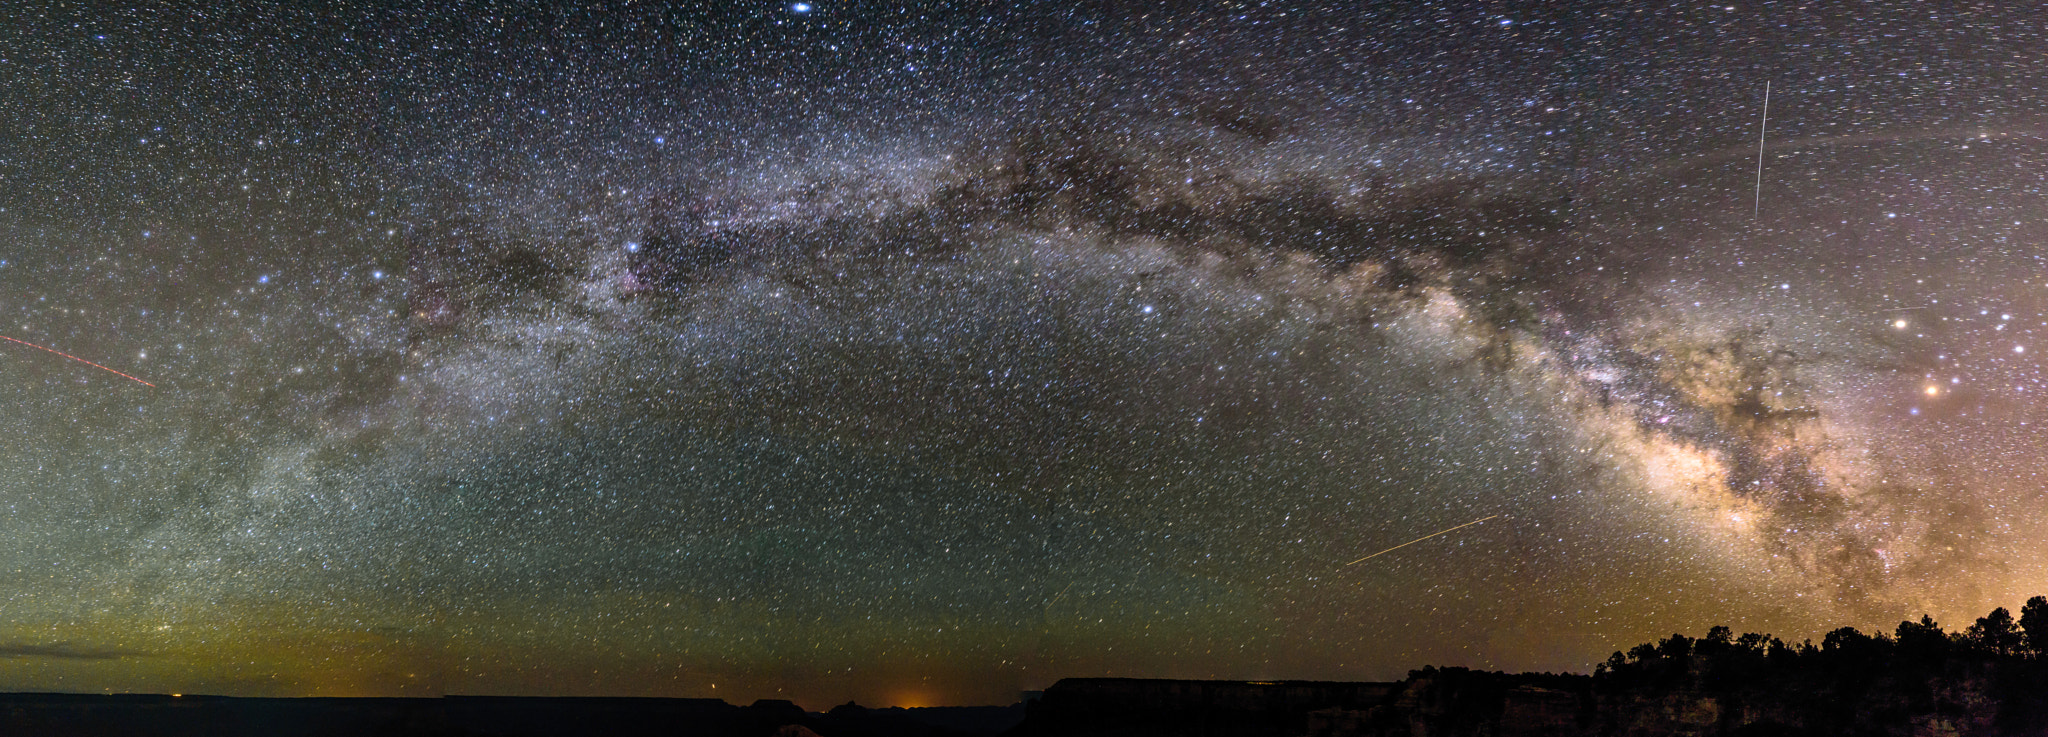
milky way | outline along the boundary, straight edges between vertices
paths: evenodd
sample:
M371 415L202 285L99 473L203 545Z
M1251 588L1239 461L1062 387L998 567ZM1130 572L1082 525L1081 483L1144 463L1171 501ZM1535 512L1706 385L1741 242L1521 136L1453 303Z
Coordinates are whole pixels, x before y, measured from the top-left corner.
M597 12L533 5L108 13L39 6L5 12L0 67L0 333L138 377L136 382L13 343L0 344L0 504L0 689L334 695L480 693L791 697L802 703L1002 703L1068 675L1380 680L1426 664L1578 671L1642 639L1719 624L1799 639L1845 623L1879 628L1924 611L1952 621L2044 592L2038 335L2048 328L2043 124L2028 64L2044 40L2025 12L1616 4L1370 10L1225 4L1198 10L764 4ZM1753 191L1764 82L1773 86L1760 189ZM1365 554L1493 514L1496 518L1347 567Z

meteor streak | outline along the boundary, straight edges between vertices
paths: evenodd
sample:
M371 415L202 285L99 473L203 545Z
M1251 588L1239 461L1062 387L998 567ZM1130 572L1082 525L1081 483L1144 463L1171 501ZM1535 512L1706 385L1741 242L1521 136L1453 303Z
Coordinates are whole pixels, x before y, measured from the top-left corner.
M1480 523L1502 515L1492 515L1474 521L1426 535L1415 539L1372 554L1346 564L1347 567L1421 541Z
M0 336L0 340L4 340L10 342L44 351L112 373L153 388L155 385L139 378L88 360L46 347L6 336Z

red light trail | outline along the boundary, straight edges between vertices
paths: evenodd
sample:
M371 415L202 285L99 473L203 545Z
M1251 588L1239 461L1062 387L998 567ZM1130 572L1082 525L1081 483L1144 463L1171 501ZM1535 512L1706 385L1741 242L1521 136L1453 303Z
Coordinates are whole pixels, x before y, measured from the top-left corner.
M88 360L46 347L6 336L0 336L0 340L3 340L44 351L112 373L152 388L156 385L131 375Z

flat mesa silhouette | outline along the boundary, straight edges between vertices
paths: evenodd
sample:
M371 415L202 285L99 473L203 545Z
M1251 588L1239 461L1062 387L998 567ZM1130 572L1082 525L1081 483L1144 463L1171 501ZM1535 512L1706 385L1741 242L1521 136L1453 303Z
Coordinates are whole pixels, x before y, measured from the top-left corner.
M1396 682L1263 682L1069 678L1011 706L869 709L850 702L820 714L783 700L761 700L743 708L715 699L448 697L437 699L269 699L183 696L28 694L0 695L0 735L451 735L521 737L547 735L701 735L711 737L1073 737L1200 735L1215 737L1814 737L1840 735L2048 736L2048 596L2028 599L2018 617L2000 607L1960 631L1948 632L1929 617L1900 622L1892 633L1866 634L1848 626L1828 632L1818 644L1714 627L1697 639L1680 634L1615 653L1591 674L1497 673L1427 666Z

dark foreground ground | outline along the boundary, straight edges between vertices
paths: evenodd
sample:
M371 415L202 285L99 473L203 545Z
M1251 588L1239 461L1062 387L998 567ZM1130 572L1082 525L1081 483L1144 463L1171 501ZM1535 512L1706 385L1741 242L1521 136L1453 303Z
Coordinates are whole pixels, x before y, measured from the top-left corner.
M1592 674L1506 674L1454 668L1414 670L1406 680L1386 683L1169 681L1124 679L1071 679L1058 682L1030 705L1026 720L1007 737L1183 736L1280 737L1857 737L2048 737L2048 652L1981 642L1986 637L1948 637L1930 623L1902 625L1898 636L1867 636L1846 627L1829 634L1823 643L1791 645L1759 634L1733 639L1723 627L1698 640L1679 636L1617 654Z
M282 699L121 695L0 694L0 735L119 735L136 737L274 735L417 735L494 737L684 735L711 737L1731 737L2048 737L2048 599L2035 599L2017 624L2002 608L1961 633L1945 633L1930 619L1901 623L1895 633L1868 635L1847 627L1828 633L1821 643L1790 644L1759 633L1736 637L1720 626L1698 640L1679 635L1615 654L1592 674L1512 674L1430 667L1394 683L1065 679L1024 703L1011 706L867 709L851 704L812 714L787 701L765 700L743 707L712 699L446 697L437 699Z
M708 737L1456 737L1740 737L2048 735L2048 692L1999 691L1995 664L1965 663L1933 681L1909 682L1883 675L1846 690L1839 681L1792 683L1767 679L1710 684L1712 665L1658 684L1570 674L1504 674L1453 668L1416 671L1403 681L1382 683L1195 681L1136 679L1065 679L1029 703L1009 706L869 709L851 705L811 714L786 701L763 701L743 707L708 699L647 699L448 697L439 699L294 699L36 694L0 694L0 735L119 735L136 737L274 735L388 735L395 736L688 735Z
M22 694L0 694L0 735L163 737L381 736L402 737L492 737L694 735L709 737L970 737L999 734L1019 724L1024 706L866 709L848 704L824 713L808 713L788 701L760 701L742 708L716 699L454 697L434 699L368 698L240 698L203 696Z

